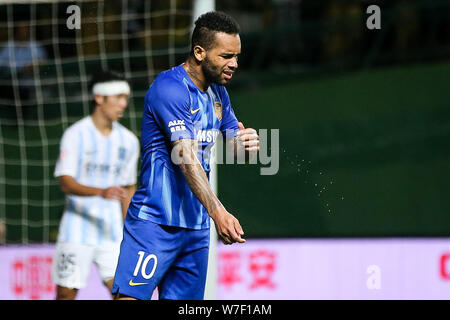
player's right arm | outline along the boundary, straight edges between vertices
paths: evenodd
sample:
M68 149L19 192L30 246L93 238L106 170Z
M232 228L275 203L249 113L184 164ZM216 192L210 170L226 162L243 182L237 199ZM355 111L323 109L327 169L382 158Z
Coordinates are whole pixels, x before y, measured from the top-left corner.
M63 175L59 177L60 187L62 191L66 194L81 196L98 196L102 197L106 199L117 200L123 201L127 194L125 189L121 187L115 186L109 187L104 189L100 188L86 186L79 183L70 175Z
M242 237L244 233L239 221L230 213L226 210L213 191L210 185L204 170L196 155L197 153L196 141L191 139L181 139L174 142L174 148L173 150L180 160L178 163L191 190L206 209L208 213L215 223L218 234L224 244L231 244L237 242L242 243L246 241Z
M60 154L56 165L54 174L59 180L61 190L66 194L81 196L100 196L107 199L121 200L125 195L125 189L118 187L113 187L102 189L83 185L77 182L75 178L77 174L80 165L79 162L80 137L77 130L69 127L63 135L60 145Z

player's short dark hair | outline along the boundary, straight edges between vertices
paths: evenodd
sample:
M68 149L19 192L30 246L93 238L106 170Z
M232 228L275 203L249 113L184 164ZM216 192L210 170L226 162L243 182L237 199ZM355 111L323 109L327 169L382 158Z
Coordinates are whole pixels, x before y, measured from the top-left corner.
M215 34L218 32L223 32L229 34L240 34L240 29L239 25L235 19L228 15L222 12L218 11L213 11L204 14L199 17L195 22L195 26L192 34L191 41L191 54L193 54L193 50L196 45L199 45L207 50L212 48L215 40Z
M96 72L92 74L91 80L89 84L89 90L92 90L93 86L97 83L112 81L126 81L124 75L119 72L112 70L101 70Z

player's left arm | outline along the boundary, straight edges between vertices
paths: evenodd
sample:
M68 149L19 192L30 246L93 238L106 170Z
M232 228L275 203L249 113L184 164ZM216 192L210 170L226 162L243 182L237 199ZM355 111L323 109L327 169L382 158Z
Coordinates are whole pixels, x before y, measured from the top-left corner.
M234 157L236 158L243 154L247 160L252 153L254 154L259 151L259 136L256 130L252 128L245 128L244 124L238 121L233 110L228 93L224 87L220 87L219 90L223 107L222 113L223 117L221 120L221 125L220 129L225 138L227 146L227 151L229 150L234 152Z
M242 122L238 122L238 126L239 130L238 129L237 134L233 139L234 148L236 156L239 152L242 148L246 152L259 151L259 136L256 130L252 128L245 128Z
M128 186L123 186L123 187L125 190L125 197L121 200L121 204L123 217L124 221L128 210L129 205L134 194L137 188L136 185L130 185Z
M233 152L234 158L248 160L258 152L260 147L259 136L256 130L252 128L245 128L242 122L238 122L238 129L235 136L231 138L226 137L225 139L227 146L227 152Z
M138 160L140 153L140 147L139 140L133 136L132 143L131 151L129 157L126 158L126 163L124 167L121 171L120 179L120 183L122 187L125 191L124 196L121 200L121 205L123 217L124 221L133 196L137 189Z

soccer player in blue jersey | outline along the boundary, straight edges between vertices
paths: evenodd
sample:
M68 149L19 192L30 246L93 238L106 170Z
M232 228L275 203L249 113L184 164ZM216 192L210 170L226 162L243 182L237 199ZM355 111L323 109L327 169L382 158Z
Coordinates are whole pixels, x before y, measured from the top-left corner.
M157 286L160 299L194 300L203 299L208 261L210 216L214 222L220 238L224 244L243 243L243 230L238 220L226 210L214 193L209 184L209 152L219 133L223 134L229 143L234 144L236 153L239 148L255 152L259 150L259 137L254 129L246 129L235 117L225 85L230 81L238 66L238 56L241 51L239 27L234 19L222 12L209 12L197 18L192 36L191 52L185 63L161 73L155 80L146 94L142 124L142 166L140 178L141 185L132 198L125 221L123 239L112 291L118 299L150 299L153 291Z

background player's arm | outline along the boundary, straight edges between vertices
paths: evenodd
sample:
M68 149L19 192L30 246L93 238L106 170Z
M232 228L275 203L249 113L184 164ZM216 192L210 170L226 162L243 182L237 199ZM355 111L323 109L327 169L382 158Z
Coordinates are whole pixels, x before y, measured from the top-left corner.
M64 175L59 178L61 190L66 194L70 194L80 196L100 196L107 199L119 200L121 201L125 198L126 194L125 189L117 186L113 186L105 189L93 187L88 186L80 184L71 176L67 175Z
M136 190L136 185L132 185L128 186L125 186L123 187L125 191L125 196L121 201L122 210L123 216L124 221L125 219L131 199L133 196Z
M187 139L182 139L174 142L174 152L181 160L179 164L182 171L190 188L194 194L204 206L215 223L217 231L223 243L227 244L231 244L235 242L246 242L241 237L244 233L237 219L225 209L213 191L210 185L205 172L197 157L197 145L195 140Z

